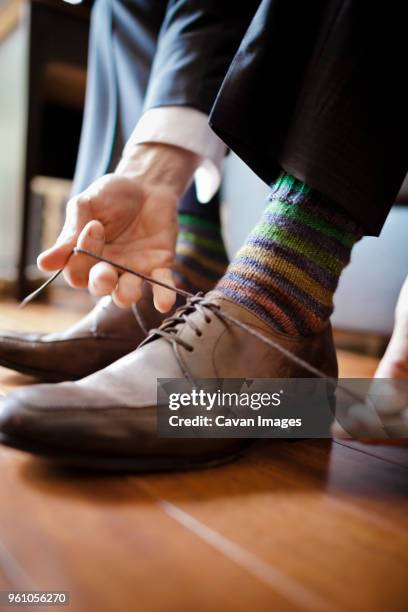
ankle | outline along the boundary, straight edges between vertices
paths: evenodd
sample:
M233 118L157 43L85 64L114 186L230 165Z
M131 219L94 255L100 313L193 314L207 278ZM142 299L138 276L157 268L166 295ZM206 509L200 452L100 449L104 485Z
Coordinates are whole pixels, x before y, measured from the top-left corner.
M217 286L221 292L255 312L274 328L289 335L307 335L321 331L327 324L333 309L333 295L343 268L348 264L352 246L361 236L362 232L355 222L342 210L319 193L293 177L282 175L276 183L261 219Z

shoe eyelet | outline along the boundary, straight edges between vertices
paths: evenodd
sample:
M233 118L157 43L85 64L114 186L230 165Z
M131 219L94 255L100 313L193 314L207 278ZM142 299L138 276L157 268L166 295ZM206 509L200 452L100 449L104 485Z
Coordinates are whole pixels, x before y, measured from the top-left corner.
M201 331L196 331L196 335L197 337L201 337L203 335Z
M212 322L212 318L206 318L205 320L207 324L213 323Z

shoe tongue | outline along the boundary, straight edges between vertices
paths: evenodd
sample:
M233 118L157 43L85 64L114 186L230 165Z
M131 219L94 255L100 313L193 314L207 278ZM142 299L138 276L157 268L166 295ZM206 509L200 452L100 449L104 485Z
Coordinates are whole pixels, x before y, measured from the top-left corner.
M232 300L229 300L226 296L216 289L211 290L213 291L208 292L205 296L205 298L219 305L223 303L229 302Z
M174 321L170 326L170 322L168 325L167 331L175 335L177 335L180 331L181 327L183 326L183 322L176 322ZM150 334L142 343L142 345L148 344L152 341L157 340L161 338L160 334L159 334L153 333L155 334ZM168 317L165 317L157 327L161 327L161 325L165 322L167 318L172 318L174 315L174 313L168 315Z
M224 295L219 291L216 290L218 289L214 289L205 294L205 298L211 300L219 299L223 299Z

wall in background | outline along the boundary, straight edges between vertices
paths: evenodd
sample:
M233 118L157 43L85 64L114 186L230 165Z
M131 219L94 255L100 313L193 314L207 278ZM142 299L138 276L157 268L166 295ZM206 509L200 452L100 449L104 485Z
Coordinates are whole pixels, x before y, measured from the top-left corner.
M379 238L366 237L353 250L351 263L342 276L335 300L335 311L332 319L335 326L342 329L376 332L388 334L392 329L394 309L399 290L408 272L408 207L394 207L390 214ZM223 191L223 201L225 205L223 212L224 230L229 252L231 256L239 247L263 210L269 188L255 176L253 172L234 155L230 155L227 161Z
M0 98L0 244L0 278L10 278L14 276L18 254L22 191L22 177L24 158L26 87L25 59L26 55L26 34L23 28L17 28L0 43L0 73L1 77Z

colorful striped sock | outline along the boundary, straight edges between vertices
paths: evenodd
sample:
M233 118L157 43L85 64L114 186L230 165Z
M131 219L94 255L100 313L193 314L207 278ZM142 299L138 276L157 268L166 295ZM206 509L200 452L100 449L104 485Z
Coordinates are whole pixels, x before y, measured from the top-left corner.
M349 263L352 246L362 237L362 230L347 213L326 199L323 195L292 176L282 173L274 185L265 210L259 222L249 236L244 246L240 249L217 286L218 290L257 314L274 328L290 335L304 335L322 330L333 311L333 296L342 270Z
M179 212L178 216L179 224L179 231L176 249L176 255L174 271L177 286L193 293L200 291L206 292L212 289L224 273L228 265L228 258L221 233L219 222L213 219L207 219L201 214ZM206 204L197 204L205 215Z

